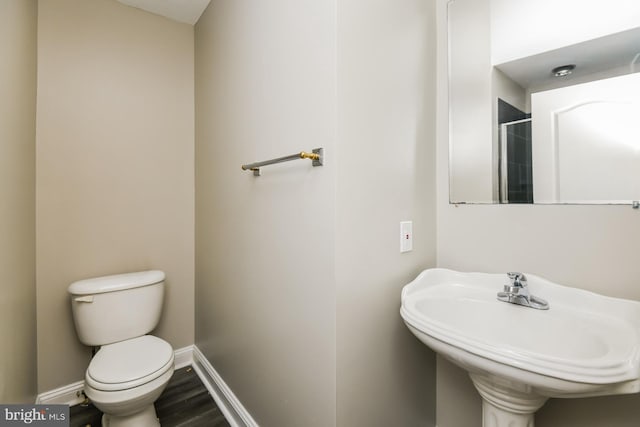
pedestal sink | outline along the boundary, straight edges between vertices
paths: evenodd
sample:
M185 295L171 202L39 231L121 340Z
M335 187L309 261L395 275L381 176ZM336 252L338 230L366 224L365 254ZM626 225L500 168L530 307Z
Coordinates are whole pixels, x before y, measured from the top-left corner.
M406 324L415 336L432 349L468 372L483 401L483 427L533 427L535 413L549 397L572 398L640 392L640 302L608 297L582 290L556 284L536 276L527 274L529 288L532 293L548 301L549 310L539 310L498 300L496 295L509 281L506 274L463 273L445 269L428 269L403 288L401 314Z

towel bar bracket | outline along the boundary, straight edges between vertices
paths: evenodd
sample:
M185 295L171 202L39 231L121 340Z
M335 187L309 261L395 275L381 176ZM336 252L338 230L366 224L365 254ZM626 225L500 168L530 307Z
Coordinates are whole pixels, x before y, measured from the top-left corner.
M313 155L314 154L318 154L317 155L316 157L315 155L312 161L312 166L316 167L319 166L323 166L324 156L324 152L323 148L317 148L312 150Z

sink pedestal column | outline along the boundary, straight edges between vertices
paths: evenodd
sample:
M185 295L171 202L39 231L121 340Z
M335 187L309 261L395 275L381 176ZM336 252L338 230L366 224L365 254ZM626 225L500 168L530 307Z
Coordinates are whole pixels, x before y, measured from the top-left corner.
M537 410L542 407L548 398L539 395L529 390L528 386L520 384L509 384L505 381L501 381L496 379L474 374L470 374L471 379L483 399L483 427L534 427L534 415Z
M509 412L495 406L483 399L483 427L534 427L534 413L524 413L522 414Z

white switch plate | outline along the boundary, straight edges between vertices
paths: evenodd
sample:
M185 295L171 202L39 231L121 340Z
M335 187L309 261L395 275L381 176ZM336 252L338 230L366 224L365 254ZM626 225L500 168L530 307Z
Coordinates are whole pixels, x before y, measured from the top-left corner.
M412 225L412 221L401 221L400 224L400 252L402 253L412 251L413 247L413 238Z

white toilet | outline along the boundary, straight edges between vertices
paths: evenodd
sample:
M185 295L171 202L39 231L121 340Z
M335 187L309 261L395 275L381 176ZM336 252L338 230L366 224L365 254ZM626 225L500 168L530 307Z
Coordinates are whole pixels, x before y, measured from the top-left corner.
M81 342L89 346L102 346L91 361L85 375L85 393L97 408L103 412L102 427L156 427L160 425L153 405L166 386L174 371L174 353L170 344L159 338L147 334L155 328L160 317L164 292L164 272L154 270L108 276L78 281L69 286L73 316L77 333Z

